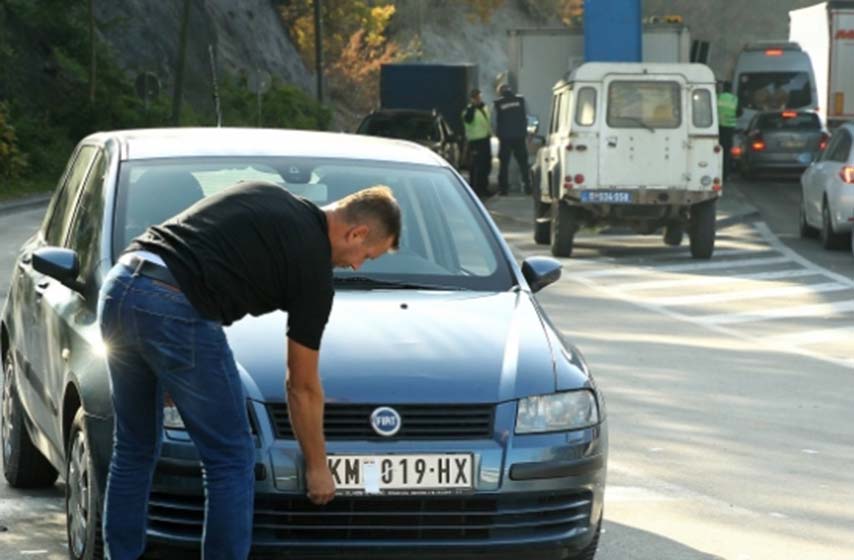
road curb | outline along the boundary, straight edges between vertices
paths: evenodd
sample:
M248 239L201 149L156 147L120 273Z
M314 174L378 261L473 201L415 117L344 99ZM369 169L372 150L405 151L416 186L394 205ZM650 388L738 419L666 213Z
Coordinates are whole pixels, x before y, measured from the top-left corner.
M30 196L1 203L0 204L0 214L7 214L38 207L48 203L52 195L48 194L46 195L42 195Z

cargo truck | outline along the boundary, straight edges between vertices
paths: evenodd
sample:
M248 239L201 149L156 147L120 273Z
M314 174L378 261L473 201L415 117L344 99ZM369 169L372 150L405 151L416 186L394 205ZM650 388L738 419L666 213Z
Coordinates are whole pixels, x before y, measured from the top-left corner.
M509 29L509 84L519 93L525 97L528 111L542 123L547 122L551 109L552 89L555 84L584 62L584 39L582 30L565 28ZM647 23L643 26L642 49L643 62L676 63L690 62L691 40L689 29L682 24L670 23Z
M789 12L789 36L791 41L798 43L809 56L815 77L818 112L828 128L834 128L846 120L854 119L854 74L851 70L854 65L854 0L833 0Z

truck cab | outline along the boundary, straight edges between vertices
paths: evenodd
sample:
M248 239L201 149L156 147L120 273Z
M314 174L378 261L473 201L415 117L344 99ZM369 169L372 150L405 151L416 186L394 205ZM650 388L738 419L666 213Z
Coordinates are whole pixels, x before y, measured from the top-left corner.
M719 145L714 76L708 67L699 64L609 63L586 63L554 86L545 147L538 152L534 167L535 241L550 245L553 256L571 256L575 232L581 227L611 225L628 226L640 234L651 234L664 227L664 241L671 246L681 244L685 230L689 233L694 258L710 258L714 250L716 201L721 192L722 153Z

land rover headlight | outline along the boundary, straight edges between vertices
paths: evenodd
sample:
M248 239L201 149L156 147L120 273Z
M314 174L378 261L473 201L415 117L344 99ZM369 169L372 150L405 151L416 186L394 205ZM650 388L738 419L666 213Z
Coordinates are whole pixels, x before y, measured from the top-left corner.
M525 434L575 430L593 426L599 422L599 413L595 396L591 391L581 390L524 398L519 400L517 413L516 428L516 434Z

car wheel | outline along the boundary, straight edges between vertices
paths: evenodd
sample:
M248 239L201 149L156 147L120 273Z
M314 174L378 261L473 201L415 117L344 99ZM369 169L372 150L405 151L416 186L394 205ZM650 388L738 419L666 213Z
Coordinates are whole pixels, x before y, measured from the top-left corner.
M696 259L710 259L714 251L715 240L716 204L716 200L712 199L695 205L691 207L691 220L689 236L690 238L690 246L692 257Z
M823 247L826 249L831 250L840 248L844 242L844 237L833 230L831 212L827 201L825 200L822 207L822 226L820 231L820 235Z
M815 238L817 235L817 230L808 224L806 217L806 213L803 200L802 201L799 210L799 231L800 237L804 239L811 238Z
M572 560L594 560L598 547L598 543L601 533L602 519L601 517L596 527L593 539L590 544L574 556L571 556Z
M86 432L84 411L81 407L73 420L67 445L66 460L66 491L65 495L67 532L69 555L73 560L100 560L104 557L101 521L101 502L98 497L98 491Z
M682 224L676 223L666 225L664 232L663 239L665 244L669 246L680 246L683 240L684 234L684 228Z
M24 423L24 411L19 399L15 384L15 366L11 350L8 350L3 358L4 371L2 402L2 419L0 419L2 436L4 475L9 485L15 488L32 488L47 487L53 485L57 478L58 472L34 445Z
M553 256L560 257L570 257L572 253L573 249L574 236L578 228L578 222L575 210L561 200L554 200L551 206L552 213L551 234L551 252Z
M534 210L534 239L537 244L542 245L546 245L550 243L551 229L551 221L549 213L550 205L540 201L536 194L533 200Z

